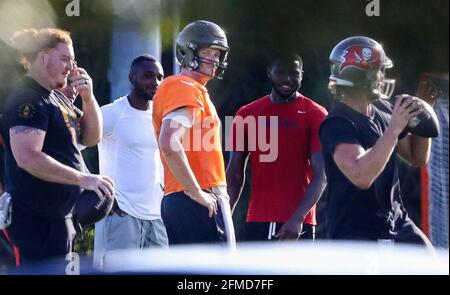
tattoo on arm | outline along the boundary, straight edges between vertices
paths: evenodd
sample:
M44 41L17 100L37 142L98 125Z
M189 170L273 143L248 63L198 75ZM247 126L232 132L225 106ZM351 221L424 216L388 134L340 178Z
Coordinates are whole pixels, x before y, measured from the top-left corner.
M37 128L26 126L14 126L16 127L12 127L11 129L14 133L15 134L23 133L24 134L34 133L39 135L40 134L43 132L42 130Z

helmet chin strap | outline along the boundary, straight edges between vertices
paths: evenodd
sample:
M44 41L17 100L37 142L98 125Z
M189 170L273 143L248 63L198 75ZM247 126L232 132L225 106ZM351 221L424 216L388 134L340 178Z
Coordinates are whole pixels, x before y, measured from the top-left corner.
M200 57L197 57L197 60L200 62L204 62L202 63L213 65L217 67L219 66L219 62L214 61L212 60Z
M213 78L215 75L216 71L219 66L220 63L215 61L199 57L197 57L197 60L199 64L196 70L195 71L203 75ZM203 72L199 70L200 66L200 63L208 64L209 65L213 65L214 67L212 74L210 74Z

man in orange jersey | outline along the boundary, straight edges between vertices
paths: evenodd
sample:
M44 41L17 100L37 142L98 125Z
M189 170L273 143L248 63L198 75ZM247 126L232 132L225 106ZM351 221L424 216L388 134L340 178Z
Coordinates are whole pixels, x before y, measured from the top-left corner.
M227 65L226 61L228 50L227 39L223 30L216 24L206 21L196 21L184 27L177 39L176 57L181 66L181 74L165 78L154 97L154 107L153 122L162 156L164 168L164 183L165 196L162 202L161 213L167 232L170 245L179 244L227 242L232 247L235 243L234 232L226 187L225 171L220 138L220 121L215 108L210 99L205 84L213 78L221 78Z

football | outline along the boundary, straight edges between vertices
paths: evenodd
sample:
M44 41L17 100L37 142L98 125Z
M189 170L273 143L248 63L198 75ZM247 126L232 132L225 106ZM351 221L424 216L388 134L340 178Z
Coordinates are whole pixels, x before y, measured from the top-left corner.
M425 107L424 111L423 111L417 116L410 120L405 130L410 133L421 137L432 138L439 136L439 122L436 114L432 107L426 102L422 100ZM390 100L392 105L396 104L395 103L396 99L395 97Z
M75 204L74 214L76 218L81 225L85 225L92 224L102 219L107 216L113 207L114 199L109 197L105 196L101 199L99 197L94 191L84 190L79 196Z

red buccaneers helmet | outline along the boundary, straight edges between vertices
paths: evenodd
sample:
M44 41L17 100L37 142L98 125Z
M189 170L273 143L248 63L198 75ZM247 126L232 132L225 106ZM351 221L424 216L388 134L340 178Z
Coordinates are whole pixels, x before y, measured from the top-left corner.
M378 98L389 98L392 94L395 84L395 80L384 78L385 69L393 68L393 63L386 55L381 45L376 41L370 38L362 36L354 36L346 39L337 44L332 51L329 58L331 63L331 68L330 83L329 87L332 93L336 94L336 86L353 87L366 90L373 94Z

